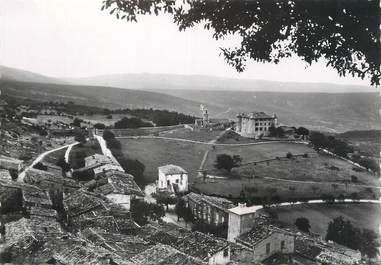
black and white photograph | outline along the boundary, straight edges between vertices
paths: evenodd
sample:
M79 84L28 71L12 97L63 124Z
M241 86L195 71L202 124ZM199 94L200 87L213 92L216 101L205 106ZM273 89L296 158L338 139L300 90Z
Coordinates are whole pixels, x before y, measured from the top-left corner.
M50 264L55 265L376 265L381 264L381 65L381 0L0 0L0 265Z

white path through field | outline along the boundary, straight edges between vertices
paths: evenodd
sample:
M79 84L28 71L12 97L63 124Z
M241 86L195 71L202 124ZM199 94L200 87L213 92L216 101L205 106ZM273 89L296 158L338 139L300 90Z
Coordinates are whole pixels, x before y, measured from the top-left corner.
M79 143L75 142L73 143L56 148L45 152L40 154L33 162L20 173L19 173L17 181L20 182L24 182L25 175L28 170L34 166L39 162L44 159L45 156L56 151L66 148L70 148L75 145ZM66 151L65 156L66 156L66 152L67 153ZM66 157L65 158L66 161Z

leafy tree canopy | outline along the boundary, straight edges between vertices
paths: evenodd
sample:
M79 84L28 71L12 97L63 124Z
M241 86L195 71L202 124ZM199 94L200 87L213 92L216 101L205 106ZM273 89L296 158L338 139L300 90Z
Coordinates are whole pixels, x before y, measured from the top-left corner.
M161 14L165 13L171 14L180 31L190 28L198 24L202 24L206 30L212 30L214 38L218 40L230 35L236 35L240 37L240 44L233 48L221 48L222 54L229 65L234 66L239 73L244 70L248 60L277 63L282 59L295 54L309 64L325 58L327 66L333 67L342 76L349 74L362 78L369 77L372 85L379 85L381 76L380 71L381 54L379 21L380 17L379 0L361 1L335 0L314 1L298 0L259 0L255 1L227 0L214 1L204 0L185 0L181 1L169 0L103 0L102 9L108 10L119 19L136 22L139 15Z
M215 163L215 168L220 169L224 169L230 172L233 167L237 167L241 165L242 159L239 155L234 155L233 157L227 154L218 154Z
M304 232L309 233L309 231L311 227L310 223L308 219L304 217L300 217L296 219L295 224L298 229Z

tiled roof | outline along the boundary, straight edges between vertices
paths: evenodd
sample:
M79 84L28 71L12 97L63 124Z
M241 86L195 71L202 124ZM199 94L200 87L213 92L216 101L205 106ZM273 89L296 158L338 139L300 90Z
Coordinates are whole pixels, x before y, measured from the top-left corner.
M52 174L52 173L45 171L32 168L26 171L26 175L24 179L25 183L37 186L43 189L48 189L52 187L53 186L63 186L64 184L64 178L61 176Z
M204 261L208 259L225 248L229 246L229 242L225 240L210 236L199 232L195 232L183 231L183 229L177 229L179 233L173 236L173 231L169 232L160 231L160 228L152 227L153 226L145 228L147 229L146 233L150 234L150 236L145 236L146 240L156 243L164 244L172 247L185 254L194 258L199 259Z
M4 170L0 169L0 179L8 180L12 180L12 178L8 170Z
M199 194L192 192L182 197L185 199L191 200L198 204L202 202L204 202L221 210L226 211L231 208L235 206L230 200L223 198L212 196L208 196L203 194Z
M120 234L110 233L105 232L91 228L87 228L81 232L82 237L90 241L94 244L98 246L102 246L104 248L117 253L125 258L129 258L142 252L151 247L151 246L148 242L137 236Z
M51 234L61 234L62 232L61 228L58 222L45 220L35 220L22 218L17 221L12 222L5 224L5 238L7 246L27 249L34 246L44 238Z
M226 240L218 239L214 237L198 232L193 232L188 236L184 238L179 240L174 247L180 251L195 258L203 260L207 260L210 256L214 255L229 246L229 244Z
M130 259L134 264L141 265L190 265L207 264L200 260L189 256L181 252L170 246L159 243L152 247L137 255Z
M29 213L31 216L32 219L32 216L38 216L45 217L56 218L57 216L57 211L53 209L48 209L40 207L31 207L29 211Z
M106 208L104 204L103 200L89 193L81 191L76 191L66 198L64 200L64 205L65 209L69 216L74 217L93 210L98 209L104 209Z
M188 172L179 166L170 164L168 165L167 165L159 167L159 171L163 172L166 175L185 174L188 174L186 173Z
M104 173L107 178L107 184L103 185L99 187L94 190L95 192L100 193L104 195L111 194L111 193L118 194L131 195L144 196L143 192L134 180L133 176L122 172L116 171L111 171Z
M51 199L50 198L46 192L36 187L31 186L33 187L24 186L22 189L22 195L23 203L26 204L37 204L37 205L50 208L52 205Z
M287 231L279 228L270 224L269 221L264 218L262 218L258 217L255 221L252 230L239 236L237 239L237 242L241 243L247 246L255 246L262 241L267 238L273 235L274 234L280 233L285 234L291 234Z
M94 155L86 157L84 160L85 160L85 163L86 167L89 167L96 164L111 164L114 162L109 157L104 155L98 154L94 154Z

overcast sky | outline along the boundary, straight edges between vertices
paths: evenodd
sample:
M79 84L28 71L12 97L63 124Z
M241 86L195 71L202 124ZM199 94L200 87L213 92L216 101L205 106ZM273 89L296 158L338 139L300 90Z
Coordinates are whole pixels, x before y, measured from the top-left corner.
M213 75L225 77L307 82L329 82L347 84L359 84L368 86L369 82L349 77L342 78L332 69L326 68L324 63L320 62L310 67L297 58L289 59L277 65L251 62L244 73L237 73L232 67L228 66L220 55L219 46L224 45L232 45L238 40L234 38L220 42L213 40L210 33L200 26L180 33L169 17L165 16L153 17L142 17L136 24L118 20L107 12L100 12L102 0L0 0L0 64L27 70L51 76L62 77L80 77L105 74L120 73L161 73Z

